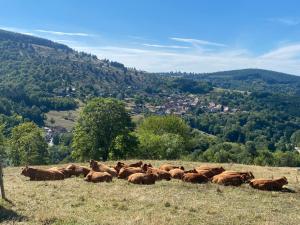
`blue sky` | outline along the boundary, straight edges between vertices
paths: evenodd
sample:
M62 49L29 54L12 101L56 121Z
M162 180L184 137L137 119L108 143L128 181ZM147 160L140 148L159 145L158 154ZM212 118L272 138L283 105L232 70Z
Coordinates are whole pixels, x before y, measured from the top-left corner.
M100 58L106 58L124 63L127 66L154 72L163 71L210 72L215 71L246 68L263 68L300 75L300 1L284 0L247 0L122 0L50 0L46 1L30 0L0 0L0 28L25 33L42 37L66 44L75 49L95 54Z

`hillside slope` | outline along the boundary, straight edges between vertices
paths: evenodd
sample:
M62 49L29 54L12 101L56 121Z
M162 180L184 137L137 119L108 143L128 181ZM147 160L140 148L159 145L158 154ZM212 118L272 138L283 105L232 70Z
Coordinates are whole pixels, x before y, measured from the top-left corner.
M196 80L202 80L211 82L215 86L228 89L235 89L245 91L267 91L275 93L287 93L300 95L300 76L298 76L277 72L268 70L256 69L244 69L240 70L225 71L212 73L184 73L178 72L164 73L160 74L166 76L179 77L183 77Z
M157 79L156 75L151 74L125 67L123 64L106 60L99 60L96 56L80 52L75 51L68 47L48 40L31 36L0 30L0 114L11 115L15 113L41 124L43 120L41 113L52 109L61 110L72 109L76 107L75 98L83 100L91 96L130 96L137 92L142 93L154 87L158 91L162 83L161 79Z

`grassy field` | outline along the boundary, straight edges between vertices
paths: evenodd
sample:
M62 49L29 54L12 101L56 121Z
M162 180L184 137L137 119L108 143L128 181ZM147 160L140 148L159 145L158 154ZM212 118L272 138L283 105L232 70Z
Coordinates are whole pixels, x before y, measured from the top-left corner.
M213 184L192 184L184 183L180 180L162 181L150 186L142 186L131 184L124 180L114 179L112 183L100 183L96 184L84 182L82 178L72 178L61 181L33 182L20 175L20 168L4 168L5 177L4 178L7 196L11 203L0 201L0 224L41 224L45 225L56 224L66 224L70 225L81 224L89 224L93 225L100 224L150 225L159 224L167 225L210 224L260 224L271 225L276 224L281 225L285 224L294 225L300 225L300 171L294 168L276 168L230 164L223 164L226 170L251 170L257 178L262 177L267 178L285 176L289 179L289 188L294 189L297 193L273 192L268 192L251 189L247 184L240 187L226 187ZM189 169L202 163L192 162L181 162L177 161L172 163L182 165ZM163 161L151 161L155 165L160 165Z
M63 111L50 111L47 113L46 114L46 118L47 118L45 122L46 126L60 126L66 128L69 132L74 127L76 119L77 119L79 114L80 108L79 108L75 110ZM54 120L54 123L51 122L51 120Z

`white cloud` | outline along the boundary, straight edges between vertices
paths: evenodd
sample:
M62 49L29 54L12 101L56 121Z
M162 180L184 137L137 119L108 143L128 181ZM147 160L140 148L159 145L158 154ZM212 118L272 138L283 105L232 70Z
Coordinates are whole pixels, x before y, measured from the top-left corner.
M187 43L195 45L213 46L218 47L226 47L227 45L220 43L212 42L204 40L188 38L181 38L175 37L171 37L170 39L175 41Z
M172 45L168 45L152 44L145 43L141 45L148 47L160 48L164 48L179 49L189 49L191 48L186 46Z
M87 36L91 36L90 34L86 33L77 32L71 33L73 32L68 32L54 31L50 30L36 29L38 30L34 30L37 32L49 34L63 36L82 36L86 37Z
M298 18L272 18L267 20L269 20L269 21L278 23L289 26L295 26L299 24L300 24L300 19Z
M261 58L268 59L291 59L296 58L300 56L300 44L289 44L291 45L284 46L271 51L262 55Z
M95 54L100 58L107 58L111 60L121 62L130 67L135 67L139 69L154 72L182 71L191 72L210 72L248 68L258 68L267 69L294 74L300 75L300 59L296 57L300 52L300 46L296 45L291 45L289 46L283 46L260 55L255 55L245 49L224 50L215 52L206 52L190 51L186 52L178 51L169 51L166 49L155 49L133 48L118 46L106 46L102 47L86 46L71 46L77 49Z

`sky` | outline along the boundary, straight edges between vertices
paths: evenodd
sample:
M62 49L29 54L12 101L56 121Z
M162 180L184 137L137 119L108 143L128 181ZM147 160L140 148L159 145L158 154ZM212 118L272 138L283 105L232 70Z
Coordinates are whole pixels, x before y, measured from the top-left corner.
M260 68L300 75L300 0L172 0L50 0L46 1L30 0L0 0L0 29L4 29L41 37L65 44L79 51L83 51L97 55L101 59L105 58L123 63L127 66L152 72L182 71L189 72L209 72L248 68Z

